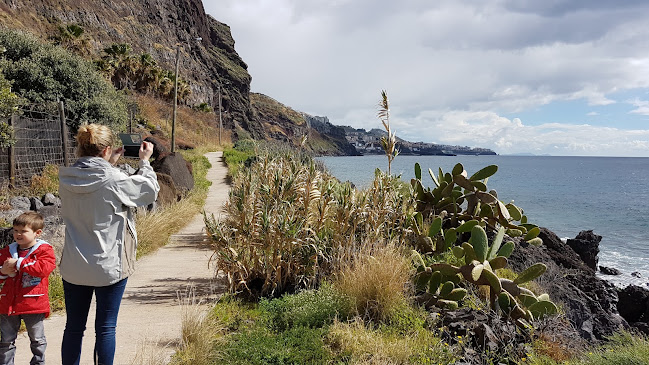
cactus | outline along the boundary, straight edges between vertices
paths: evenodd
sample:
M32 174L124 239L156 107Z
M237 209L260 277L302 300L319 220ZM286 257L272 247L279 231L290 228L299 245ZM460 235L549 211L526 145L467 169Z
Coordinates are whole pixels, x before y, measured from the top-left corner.
M465 242L460 246L453 247L453 255L465 263L459 267L446 263L435 263L427 265L418 252L413 251L413 262L418 265L416 282L419 289L426 292L430 299L426 304L435 305L444 309L457 308L468 292L461 287L463 282L469 283L480 286L487 286L489 290L490 305L494 309L498 309L511 318L518 324L523 324L528 321L557 313L557 306L550 301L549 295L543 293L537 297L533 292L518 285L528 282L537 278L545 272L546 266L540 263L534 264L519 274L515 280L499 278L495 271L507 265L507 258L515 246L509 242L502 244L505 228L500 227L490 246L485 231L480 225L472 225L469 242Z
M495 165L487 166L469 177L462 164L458 163L452 168L451 172L444 172L440 167L436 175L433 170L427 169L435 187L427 188L422 181L422 170L418 162L415 166L415 178L410 181L417 201L413 222L413 231L418 235L428 236L430 240L419 239L419 247L425 249L424 253L440 254L459 244L459 240L464 233L470 233L475 226L481 226L490 232L497 231L500 226L508 229L507 234L513 237L523 236L532 244L539 245L541 241L535 239L538 234L538 227L528 223L522 209L518 207L511 202L506 204L500 201L496 191L487 189L486 182L499 168ZM479 261L483 261L483 245L479 244L475 249ZM475 246L474 242L470 243Z

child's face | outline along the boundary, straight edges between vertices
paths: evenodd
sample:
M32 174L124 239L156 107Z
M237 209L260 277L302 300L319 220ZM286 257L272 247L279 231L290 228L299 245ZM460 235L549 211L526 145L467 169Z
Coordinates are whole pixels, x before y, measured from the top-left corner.
M13 235L14 239L18 244L22 248L28 248L34 245L37 237L39 237L42 232L41 228L35 231L31 227L27 226L13 226Z

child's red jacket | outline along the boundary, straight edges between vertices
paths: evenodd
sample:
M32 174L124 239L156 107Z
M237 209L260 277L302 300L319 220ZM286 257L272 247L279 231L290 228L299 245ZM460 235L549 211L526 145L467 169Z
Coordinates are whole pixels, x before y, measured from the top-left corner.
M56 260L54 250L50 244L42 240L37 240L36 244L32 246L26 256L20 258L18 252L18 244L15 242L0 250L0 266L8 258L14 258L18 260L16 264L17 274L13 277L0 274L0 314L12 315L44 313L49 317L50 309L48 290L48 280L50 273L56 268Z

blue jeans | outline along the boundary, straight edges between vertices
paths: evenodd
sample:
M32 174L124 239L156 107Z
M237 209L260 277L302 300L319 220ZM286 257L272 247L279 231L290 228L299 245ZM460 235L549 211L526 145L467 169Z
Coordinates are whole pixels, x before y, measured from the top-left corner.
M99 287L76 285L63 280L64 293L66 312L66 322L61 349L62 365L78 365L80 361L83 334L86 328L87 319L93 293L94 292L97 299L95 327L96 339L94 350L94 364L99 365L113 365L115 350L115 338L117 319L122 297L126 286L127 278L109 286Z
M5 365L13 365L16 348L15 343L21 324L21 318L24 322L30 339L30 347L33 355L29 365L41 364L45 364L45 351L47 344L44 331L43 321L45 317L44 313L40 314L4 315L0 315L0 364Z

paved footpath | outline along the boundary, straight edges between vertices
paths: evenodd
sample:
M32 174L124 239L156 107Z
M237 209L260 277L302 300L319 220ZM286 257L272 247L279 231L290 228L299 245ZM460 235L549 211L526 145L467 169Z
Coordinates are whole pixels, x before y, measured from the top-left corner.
M212 252L204 243L206 238L202 214L197 214L189 224L179 232L171 237L171 242L154 253L138 260L135 273L129 278L119 313L117 328L117 343L115 365L165 364L180 344L182 314L189 306L179 304L186 301L188 291L193 293L194 302L199 304L198 310L207 310L208 304L216 295L224 290L214 282L214 265L207 265ZM212 165L207 174L207 178L212 182L204 208L208 214L213 214L218 217L227 198L229 187L226 181L227 168L222 160L222 152L213 152L206 155ZM44 321L48 346L46 352L46 364L61 364L60 350L65 322L65 314L54 314ZM94 298L84 338L81 361L81 365L91 365L95 338L94 331ZM17 340L16 365L28 364L31 357L28 335L22 331Z

